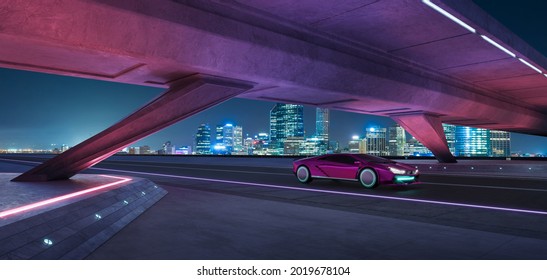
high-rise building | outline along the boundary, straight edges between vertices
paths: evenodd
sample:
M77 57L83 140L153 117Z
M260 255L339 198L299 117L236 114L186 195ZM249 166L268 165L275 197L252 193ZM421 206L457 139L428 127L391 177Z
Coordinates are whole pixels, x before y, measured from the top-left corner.
M389 153L387 153L391 156L403 156L404 154L404 148L406 141L406 133L404 129L400 126L397 125L389 127L389 131L388 149Z
M301 152L303 145L304 141L305 141L303 137L288 137L284 140L283 145L284 143L283 154L286 155L299 155Z
M448 147L450 152L454 155L456 154L455 143L456 143L456 139L455 134L456 126L454 125L446 124L442 124L445 135L447 142Z
M507 157L511 156L511 150L510 152L511 143L510 145L511 139L510 132L495 130L491 130L490 133L491 151L492 149L491 155L495 157Z
M259 155L263 155L267 154L267 151L269 147L269 135L266 133L261 132L257 135L255 135L252 143L253 153Z
M179 155L188 155L192 154L192 147L190 146L182 146L178 148L177 147L174 151L174 154Z
M284 141L289 137L304 137L303 109L303 105L287 104L278 103L270 110L270 146L273 146L278 154L282 153L284 146Z
M363 140L359 138L359 136L358 135L354 135L348 144L348 152L351 153L360 153L361 151L361 143Z
M233 151L237 153L240 153L244 151L243 136L243 130L241 126L235 126L233 130Z
M406 156L433 156L432 152L428 149L420 142L414 137L411 137L411 139L408 139L406 145L405 143L404 154Z
M246 137L244 140L244 145L243 143L244 148L244 152L245 151L247 155L251 155L253 154L254 146L254 140L250 137Z
M359 153L364 154L368 153L367 152L367 139L365 138L361 139L360 138L359 145Z
M172 144L171 141L168 141L164 143L162 147L162 150L159 151L159 154L167 154L165 155L175 154L175 148Z
M142 155L151 154L151 150L149 146L147 145L143 145L145 146L140 146L139 149L139 154L144 154Z
M338 152L339 150L339 142L334 140L330 140L328 143L328 150L332 152Z
M228 123L223 126L222 133L222 140L221 142L226 149L227 153L229 154L233 151L234 139L234 128L236 128L232 125L234 124Z
M197 133L195 137L196 147L196 154L211 154L211 132L210 128L208 124L201 124L198 128Z
M61 153L66 151L69 150L70 147L68 145L64 144L62 144L61 148L60 152L61 150Z
M223 125L217 125L215 131L215 137L213 145L224 145L223 141L224 127Z
M316 138L327 141L328 143L329 137L329 109L325 108L316 108Z
M380 156L384 156L388 155L388 151L386 145L387 141L386 140L386 128L371 127L366 129L366 143L367 149L366 153L371 155Z
M485 157L490 155L491 151L490 134L490 130L481 128L477 128L462 126L456 126L455 133L455 148L456 156L474 157L481 156Z

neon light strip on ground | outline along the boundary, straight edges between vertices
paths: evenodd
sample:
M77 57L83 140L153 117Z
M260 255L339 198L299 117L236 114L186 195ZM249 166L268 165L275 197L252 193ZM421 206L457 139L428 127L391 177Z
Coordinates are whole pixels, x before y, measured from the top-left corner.
M91 168L98 170L120 172L135 174L147 175L165 177L201 181L216 182L223 183L245 185L281 189L285 189L311 192L343 195L350 196L364 197L400 201L422 203L461 207L502 211L519 213L534 214L547 215L547 211L542 211L521 209L501 207L490 206L450 202L419 199L406 198L386 196L366 194L346 192L312 189L269 184L245 182L226 180L205 178L185 176L163 174L144 172L131 171L111 169L101 168Z
M34 209L72 198L86 194L104 189L127 182L133 179L113 176L107 175L98 175L100 176L110 178L119 179L119 181L102 185L95 187L72 193L49 199L26 205L12 209L0 212L0 218L2 218L19 213L30 210Z

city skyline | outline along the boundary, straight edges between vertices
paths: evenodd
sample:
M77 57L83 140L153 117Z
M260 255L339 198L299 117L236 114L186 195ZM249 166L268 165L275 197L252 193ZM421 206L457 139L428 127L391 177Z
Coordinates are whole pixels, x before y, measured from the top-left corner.
M355 135L348 141L347 146L342 146L337 142L329 142L328 127L329 109L316 108L316 133L310 137L290 136L280 140L277 136L271 137L265 132L258 135L243 137L242 133L242 127L229 124L216 126L216 135L211 134L210 126L202 123L198 128L193 147L184 146L178 149L169 141L164 144L163 149L157 151L157 154L240 155L292 155L305 156L320 155L328 153L364 153L376 156L434 156L427 148L413 137L406 138L406 130L397 124L387 127L369 127L363 136ZM443 124L449 149L453 155L461 157L499 157L524 156L516 154L512 155L510 150L511 142L510 132ZM291 127L279 120L288 120L293 124L292 118L295 114L295 110L283 110L283 114L278 113L272 118L272 113L284 105L288 108L299 108L293 104L278 104L270 112L270 126L277 135L286 135L291 133ZM155 154L147 145L143 147L131 147L124 151L131 154ZM523 155L527 156L546 156L544 155ZM145 149L144 153L139 152ZM235 133L237 129L239 133Z
M92 136L118 121L161 93L163 89L107 82L7 69L1 68L0 73L2 85L2 93L4 104L9 104L0 113L0 149L49 149L53 143L60 148L62 144L72 146ZM232 123L243 126L243 135L254 135L262 132L269 133L269 112L277 103L245 99L234 98L171 126L131 145L136 146L148 145L156 151L167 141L171 141L175 146L192 146L197 128L201 123L208 123L212 126L219 124ZM364 133L368 127L388 127L396 123L392 120L384 117L330 110L330 138L343 144L354 135ZM512 133L512 152L547 154L547 137L534 136ZM305 137L313 136L316 129L316 107L303 106L303 117ZM36 83L26 83L29 79ZM24 110L30 113L23 114ZM18 94L6 94L10 92Z

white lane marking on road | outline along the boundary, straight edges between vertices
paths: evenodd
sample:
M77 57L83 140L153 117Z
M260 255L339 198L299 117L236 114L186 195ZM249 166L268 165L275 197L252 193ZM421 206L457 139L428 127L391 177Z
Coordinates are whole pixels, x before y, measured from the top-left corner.
M493 210L531 214L547 215L547 212L543 211L501 207L481 205L449 202L441 201L418 199L396 197L376 195L346 192L312 189L307 189L295 187L259 183L243 182L239 181L205 178L185 176L163 174L143 172L99 168L91 168L98 170L119 172L154 176L174 178L200 181L215 182L263 187L311 192L333 194L341 195L362 197L411 202L433 204L471 208Z

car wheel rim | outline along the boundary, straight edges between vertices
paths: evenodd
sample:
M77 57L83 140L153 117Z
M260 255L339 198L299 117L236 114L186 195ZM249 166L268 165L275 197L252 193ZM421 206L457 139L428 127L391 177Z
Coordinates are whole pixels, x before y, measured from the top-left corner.
M376 175L373 170L368 169L366 169L362 171L360 175L360 180L363 185L364 186L368 188L373 187L376 183Z
M307 168L303 167L299 167L297 171L297 177L300 181L304 182L308 179L309 175Z

